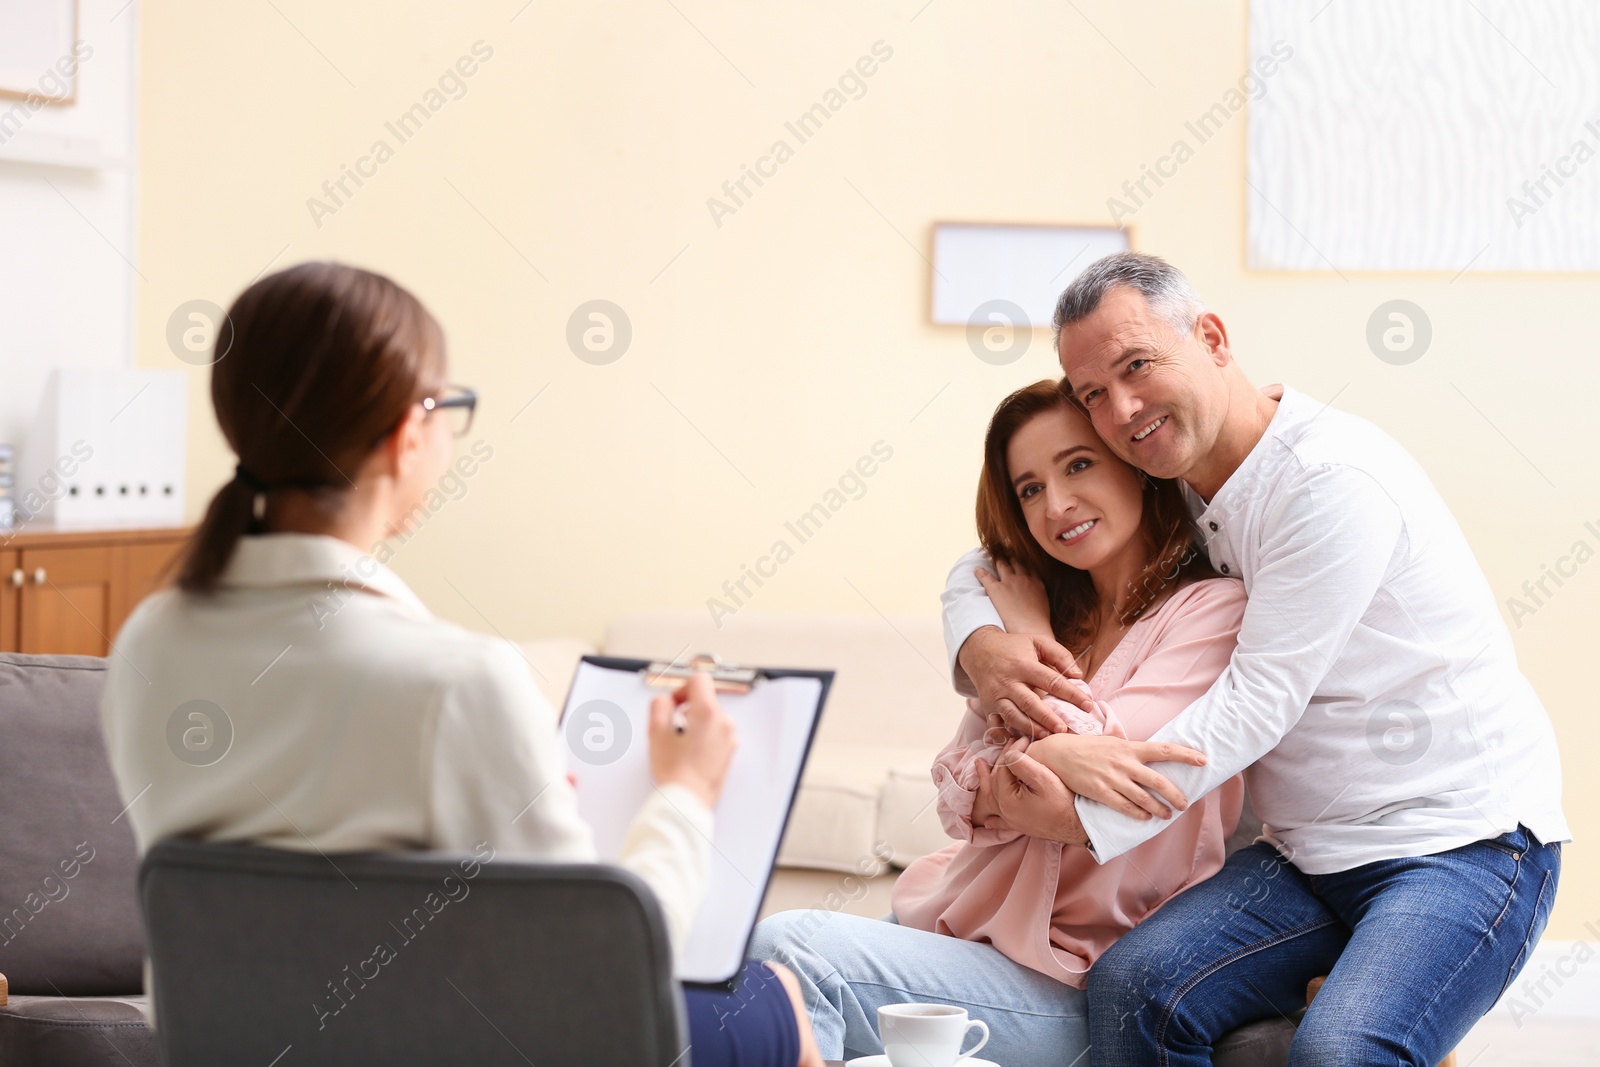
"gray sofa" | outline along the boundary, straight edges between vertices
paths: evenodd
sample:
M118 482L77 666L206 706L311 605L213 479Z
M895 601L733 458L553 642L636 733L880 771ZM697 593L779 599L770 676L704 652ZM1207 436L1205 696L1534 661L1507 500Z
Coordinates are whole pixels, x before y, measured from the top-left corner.
M142 972L144 944L135 891L137 860L134 840L106 758L97 715L106 661L83 656L32 656L0 652L0 810L6 814L0 826L0 969L8 988L0 1009L0 1063L5 1066L144 1067L157 1064L156 1043L143 1017Z

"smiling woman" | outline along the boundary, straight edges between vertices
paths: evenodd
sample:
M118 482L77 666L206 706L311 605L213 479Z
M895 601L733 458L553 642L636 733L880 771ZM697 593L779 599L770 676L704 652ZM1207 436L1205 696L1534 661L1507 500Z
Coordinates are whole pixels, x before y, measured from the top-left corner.
M931 768L941 825L957 842L910 864L893 887L891 921L804 912L774 914L757 926L753 957L785 959L803 984L820 1048L826 1055L874 1053L883 1043L870 1024L878 1007L911 999L965 1008L993 1028L992 1056L1006 1063L1078 1062L1088 1045L1085 984L1091 964L1122 935L1182 890L1222 868L1225 839L1239 819L1243 785L1237 778L1191 804L1145 762L1205 762L1200 752L1144 741L1214 683L1232 652L1245 601L1242 583L1216 577L1194 548L1195 534L1173 484L1147 478L1115 456L1061 383L1045 379L1002 400L989 425L977 503L978 527L998 578L984 570L983 584L1008 638L1029 641L1052 633L1075 650L1085 675L1081 708L1047 697L1064 718L1063 732L1029 742L1012 736L973 700ZM1099 862L1075 835L1070 788L1086 751L1135 763L1118 810L1160 819L1161 831L1132 854Z
M1017 391L999 405L989 425L977 504L979 540L995 561L1024 569L1044 582L1053 634L1068 649L1082 648L1104 621L1129 626L1175 583L1213 576L1208 561L1193 549L1195 541L1186 505L1175 481L1147 477L1117 457L1096 435L1088 417L1065 383L1046 379ZM1131 565L1119 569L1118 589L1098 589L1089 571L1115 552L1127 557ZM1137 526L1137 536L1127 536L1127 529ZM1045 442L1066 443L1051 449Z

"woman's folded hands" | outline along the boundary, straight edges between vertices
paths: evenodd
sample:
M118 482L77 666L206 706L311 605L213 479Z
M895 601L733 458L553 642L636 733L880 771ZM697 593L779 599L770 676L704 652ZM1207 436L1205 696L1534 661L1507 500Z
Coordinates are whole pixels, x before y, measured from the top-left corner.
M1077 796L1088 797L1136 819L1167 818L1189 807L1188 799L1171 781L1148 765L1171 760L1201 766L1207 761L1202 752L1169 742L1134 741L1112 735L1054 734L1042 739L1016 738L1003 750L992 771L981 765L979 799L974 806L973 824L1017 830L1027 835L1078 844L1087 841L1073 805ZM980 820L979 802L991 804L998 821Z
M1030 740L1018 737L1002 752L986 782L999 815L999 824L993 827L1013 830L1031 837L1085 846L1087 839L1075 810L1075 796L1051 770L1027 755ZM975 826L977 809L975 803L974 814Z

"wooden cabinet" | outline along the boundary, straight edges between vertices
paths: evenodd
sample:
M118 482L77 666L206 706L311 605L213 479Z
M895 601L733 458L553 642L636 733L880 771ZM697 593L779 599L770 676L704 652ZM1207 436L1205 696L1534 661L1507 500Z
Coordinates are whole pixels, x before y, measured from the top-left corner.
M23 574L20 570L20 552L9 550L0 550L0 651L15 651L19 649L20 603L20 592Z
M167 582L188 532L184 529L61 530L42 527L26 527L8 534L0 530L0 651L107 656L118 629L141 599Z

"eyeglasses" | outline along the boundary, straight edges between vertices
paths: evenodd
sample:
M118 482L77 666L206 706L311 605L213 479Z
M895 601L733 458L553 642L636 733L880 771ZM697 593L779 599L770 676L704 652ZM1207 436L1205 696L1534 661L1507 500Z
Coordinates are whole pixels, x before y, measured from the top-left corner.
M478 394L476 390L458 385L447 385L441 395L424 397L419 401L429 413L438 410L444 410L453 436L460 437L469 432L474 417Z

